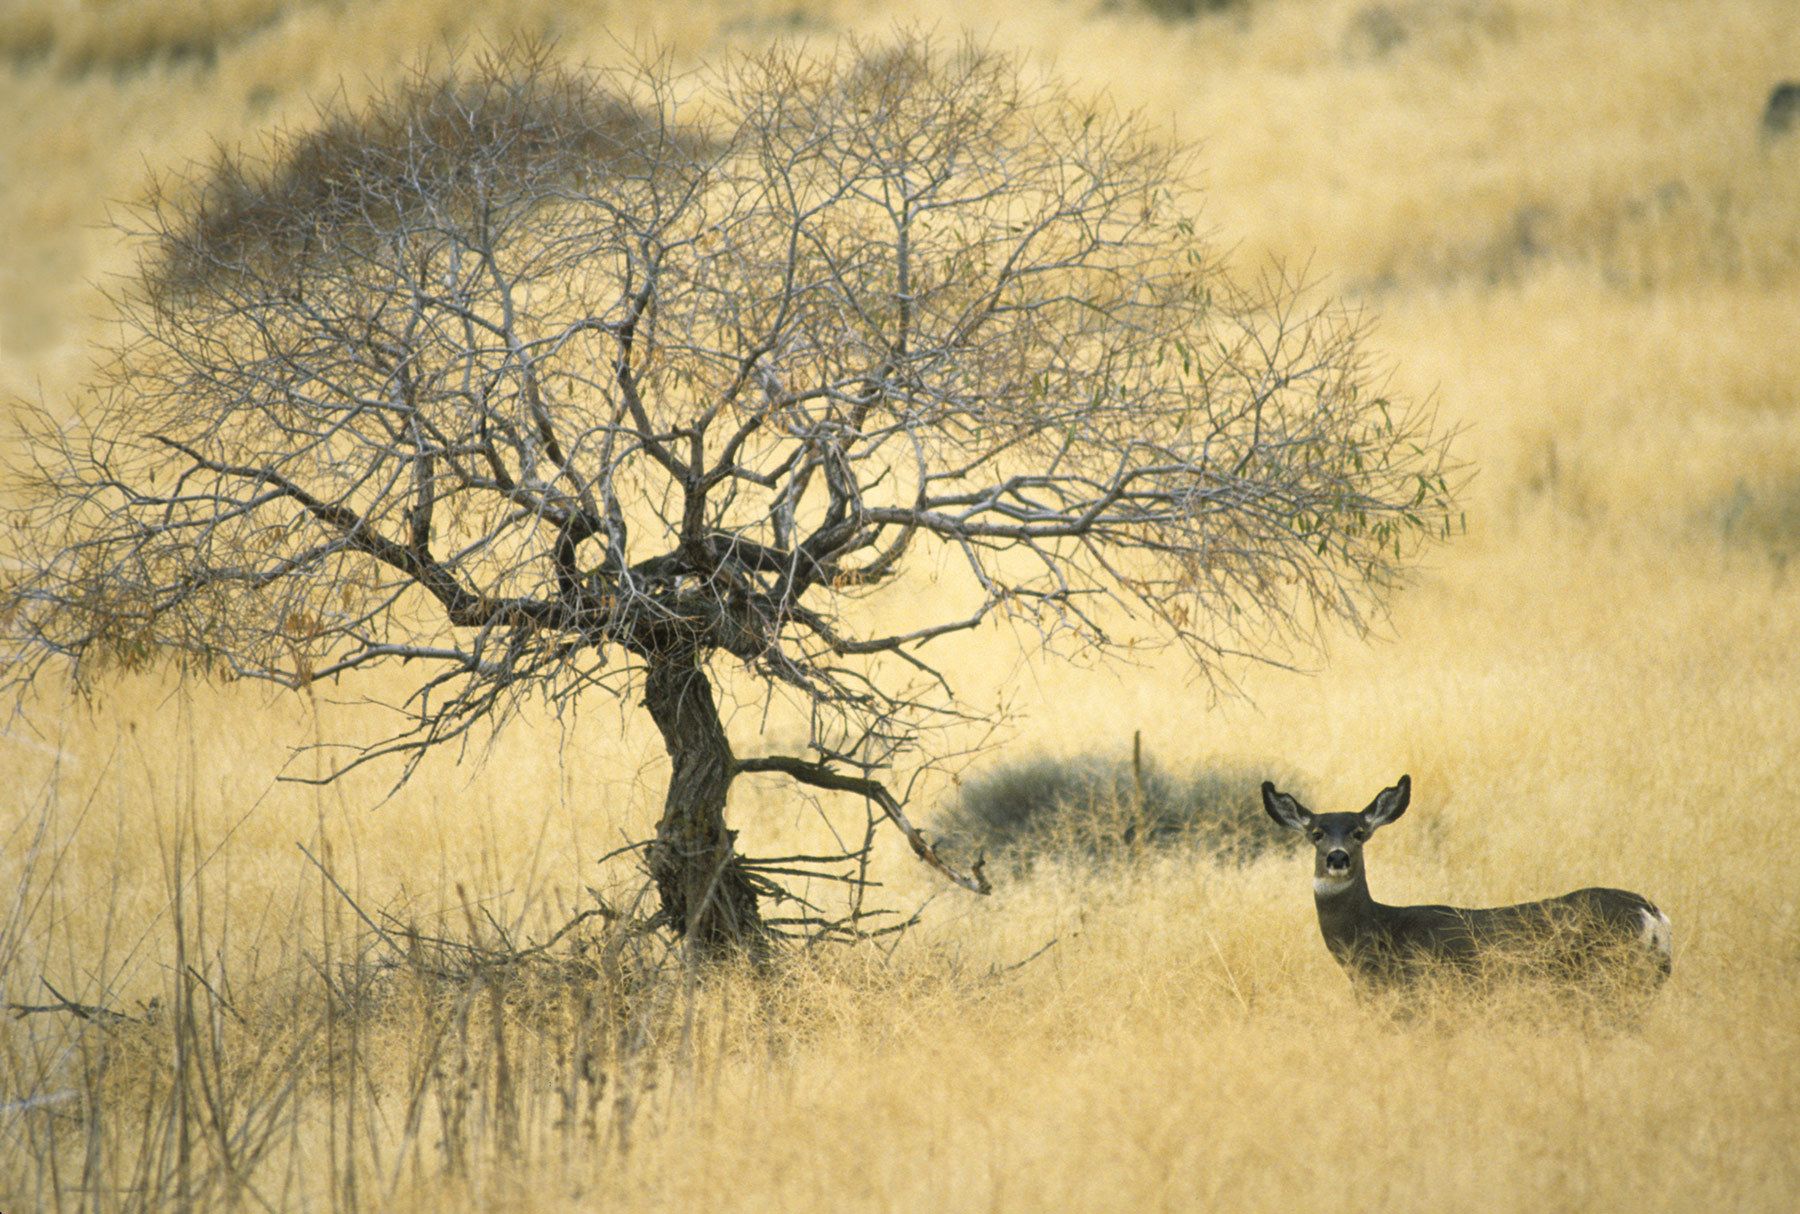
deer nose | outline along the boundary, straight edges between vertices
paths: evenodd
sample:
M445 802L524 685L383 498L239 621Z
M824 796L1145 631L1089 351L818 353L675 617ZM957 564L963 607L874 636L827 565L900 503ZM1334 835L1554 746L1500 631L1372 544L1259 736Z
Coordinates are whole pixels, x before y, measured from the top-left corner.
M1330 851L1325 858L1325 867L1328 872L1346 872L1350 867L1350 857L1346 851L1340 849Z

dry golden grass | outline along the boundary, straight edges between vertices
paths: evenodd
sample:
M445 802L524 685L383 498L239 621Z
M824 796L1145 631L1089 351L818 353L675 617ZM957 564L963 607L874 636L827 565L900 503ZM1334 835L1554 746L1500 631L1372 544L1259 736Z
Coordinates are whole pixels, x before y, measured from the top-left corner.
M1383 900L1497 904L1599 883L1643 890L1675 920L1675 975L1633 1032L1567 1024L1526 995L1483 1006L1450 999L1407 1026L1359 1008L1319 940L1298 854L1225 869L1190 851L1095 867L1045 865L984 901L944 892L898 945L794 958L772 976L644 977L630 948L600 934L580 967L438 984L401 965L360 994L353 959L386 954L295 846L325 857L359 903L448 934L540 938L588 902L585 887L629 888L629 864L593 862L650 819L663 761L634 708L595 703L578 722L520 721L484 756L438 761L389 801L379 780L317 790L273 782L292 744L358 726L357 708L150 676L107 686L93 704L45 694L0 742L0 891L0 1002L101 1002L151 1022L109 1028L42 1013L0 1027L0 1208L190 1204L398 1208L1784 1210L1800 1205L1800 906L1784 827L1800 794L1800 411L1793 327L1800 290L1800 147L1760 144L1755 122L1770 85L1800 64L1800 28L1784 3L1387 2L1268 0L1184 26L1080 3L783 4L178 4L143 1L0 14L0 389L61 399L104 331L94 280L130 264L104 213L157 167L306 114L309 93L366 88L418 52L482 33L555 32L579 55L654 36L687 62L779 34L881 33L898 16L982 31L1205 139L1211 221L1246 260L1277 251L1371 304L1400 387L1439 395L1476 467L1467 535L1437 554L1373 641L1341 636L1316 676L1243 670L1247 699L1213 703L1167 662L1108 672L1013 658L997 632L946 647L976 701L1009 693L1017 715L989 762L1031 751L1128 750L1133 729L1168 763L1272 764L1304 774L1322 809L1353 808L1404 770L1415 777L1415 808L1370 847L1371 884ZM816 809L743 784L733 810L752 853L820 840ZM889 834L878 858L889 904L909 908L939 890ZM270 1128L263 1150L207 1130L214 1092L230 1123ZM129 1190L140 1164L168 1184L153 1200ZM733 723L743 750L760 728L748 704Z

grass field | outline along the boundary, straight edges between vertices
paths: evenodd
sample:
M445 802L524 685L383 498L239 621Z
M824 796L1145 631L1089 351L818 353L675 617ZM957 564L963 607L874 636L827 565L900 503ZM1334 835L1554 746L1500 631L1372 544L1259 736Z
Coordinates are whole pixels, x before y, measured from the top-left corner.
M1600 883L1644 891L1675 921L1675 976L1630 1032L1568 1022L1528 997L1444 1001L1407 1026L1360 1008L1320 941L1298 848L1230 867L1189 846L1097 862L1044 862L982 900L942 886L889 831L876 836L883 900L908 911L931 898L917 928L882 946L796 954L762 974L658 971L659 946L581 929L589 949L460 981L437 973L466 955L384 942L350 904L458 942L541 941L602 892L629 897L630 861L595 862L653 821L665 765L643 713L601 701L573 721L522 719L483 756L433 761L391 799L379 776L320 789L276 781L294 746L357 728L357 707L139 674L82 697L45 691L0 741L0 1003L101 1005L130 1019L41 1011L0 1021L0 1208L1175 1210L1788 1211L1800 1204L1800 901L1786 828L1800 799L1800 299L1800 137L1765 139L1757 123L1771 86L1800 74L1800 28L1785 0L1675 3L1616 0L1253 0L1173 24L1123 3L392 3L118 2L0 8L0 393L65 400L106 332L99 283L131 264L106 215L160 169L308 115L311 97L364 91L446 42L527 31L601 61L652 38L687 63L776 37L970 27L1201 141L1211 224L1242 263L1282 255L1375 316L1374 346L1403 392L1436 396L1472 469L1466 533L1435 552L1371 638L1337 635L1316 672L1239 667L1244 696L1217 700L1172 662L1101 671L1031 659L997 631L944 646L973 702L1010 695L1014 713L970 773L1028 755L1145 750L1173 768L1266 768L1302 777L1320 809L1351 809L1410 771L1414 808L1370 846L1371 885L1382 900L1494 905ZM731 811L752 853L828 840L817 806L741 781ZM743 750L761 727L750 706L731 722Z

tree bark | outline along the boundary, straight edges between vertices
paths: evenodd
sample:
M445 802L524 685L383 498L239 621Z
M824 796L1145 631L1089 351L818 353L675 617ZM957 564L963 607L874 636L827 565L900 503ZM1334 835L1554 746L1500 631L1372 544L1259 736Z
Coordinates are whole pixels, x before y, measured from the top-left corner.
M646 683L646 705L663 737L672 767L663 815L649 853L649 870L658 888L662 910L670 925L703 955L717 955L742 949L757 950L767 941L753 889L734 850L734 834L724 823L727 794L737 767L705 672L690 654L679 653L651 660Z

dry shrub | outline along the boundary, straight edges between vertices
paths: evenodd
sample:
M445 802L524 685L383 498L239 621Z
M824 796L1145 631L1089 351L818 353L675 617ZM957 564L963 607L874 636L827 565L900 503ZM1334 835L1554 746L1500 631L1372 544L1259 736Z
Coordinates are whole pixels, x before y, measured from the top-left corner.
M26 1096L0 1107L0 1139L10 1143L0 1170L0 1201L50 1208L214 1210L270 1205L297 1191L353 1210L424 1176L462 1177L554 1142L600 1152L625 1148L641 1101L695 1048L697 1026L716 1024L717 999L664 941L629 914L599 903L537 945L517 940L486 910L464 901L462 922L419 926L358 904L321 862L319 900L278 926L276 957L235 947L232 911L247 895L213 873L189 829L162 837L168 914L148 941L169 962L151 994L128 1003L117 988L132 960L101 955L76 996L49 982L60 925L43 891L67 846L67 822L51 797L36 819L40 837L20 874L22 895L0 920L6 1007L16 1023L0 1041L0 1084Z
M987 853L1022 870L1037 858L1118 858L1152 847L1193 845L1222 859L1241 861L1253 858L1282 841L1258 811L1258 787L1271 776L1264 769L1230 765L1175 774L1154 761L1137 762L1089 754L1066 757L1039 756L997 765L963 782L954 801L938 816L938 827L966 853Z
M1248 8L1251 0L1135 0L1136 6L1153 15L1169 21L1189 20L1210 14L1221 13Z
M143 71L164 64L193 60L211 66L222 50L278 22L288 6L281 0L90 0L80 4L14 6L0 17L0 51L22 61L50 54L64 71L77 75L100 69L119 74Z

